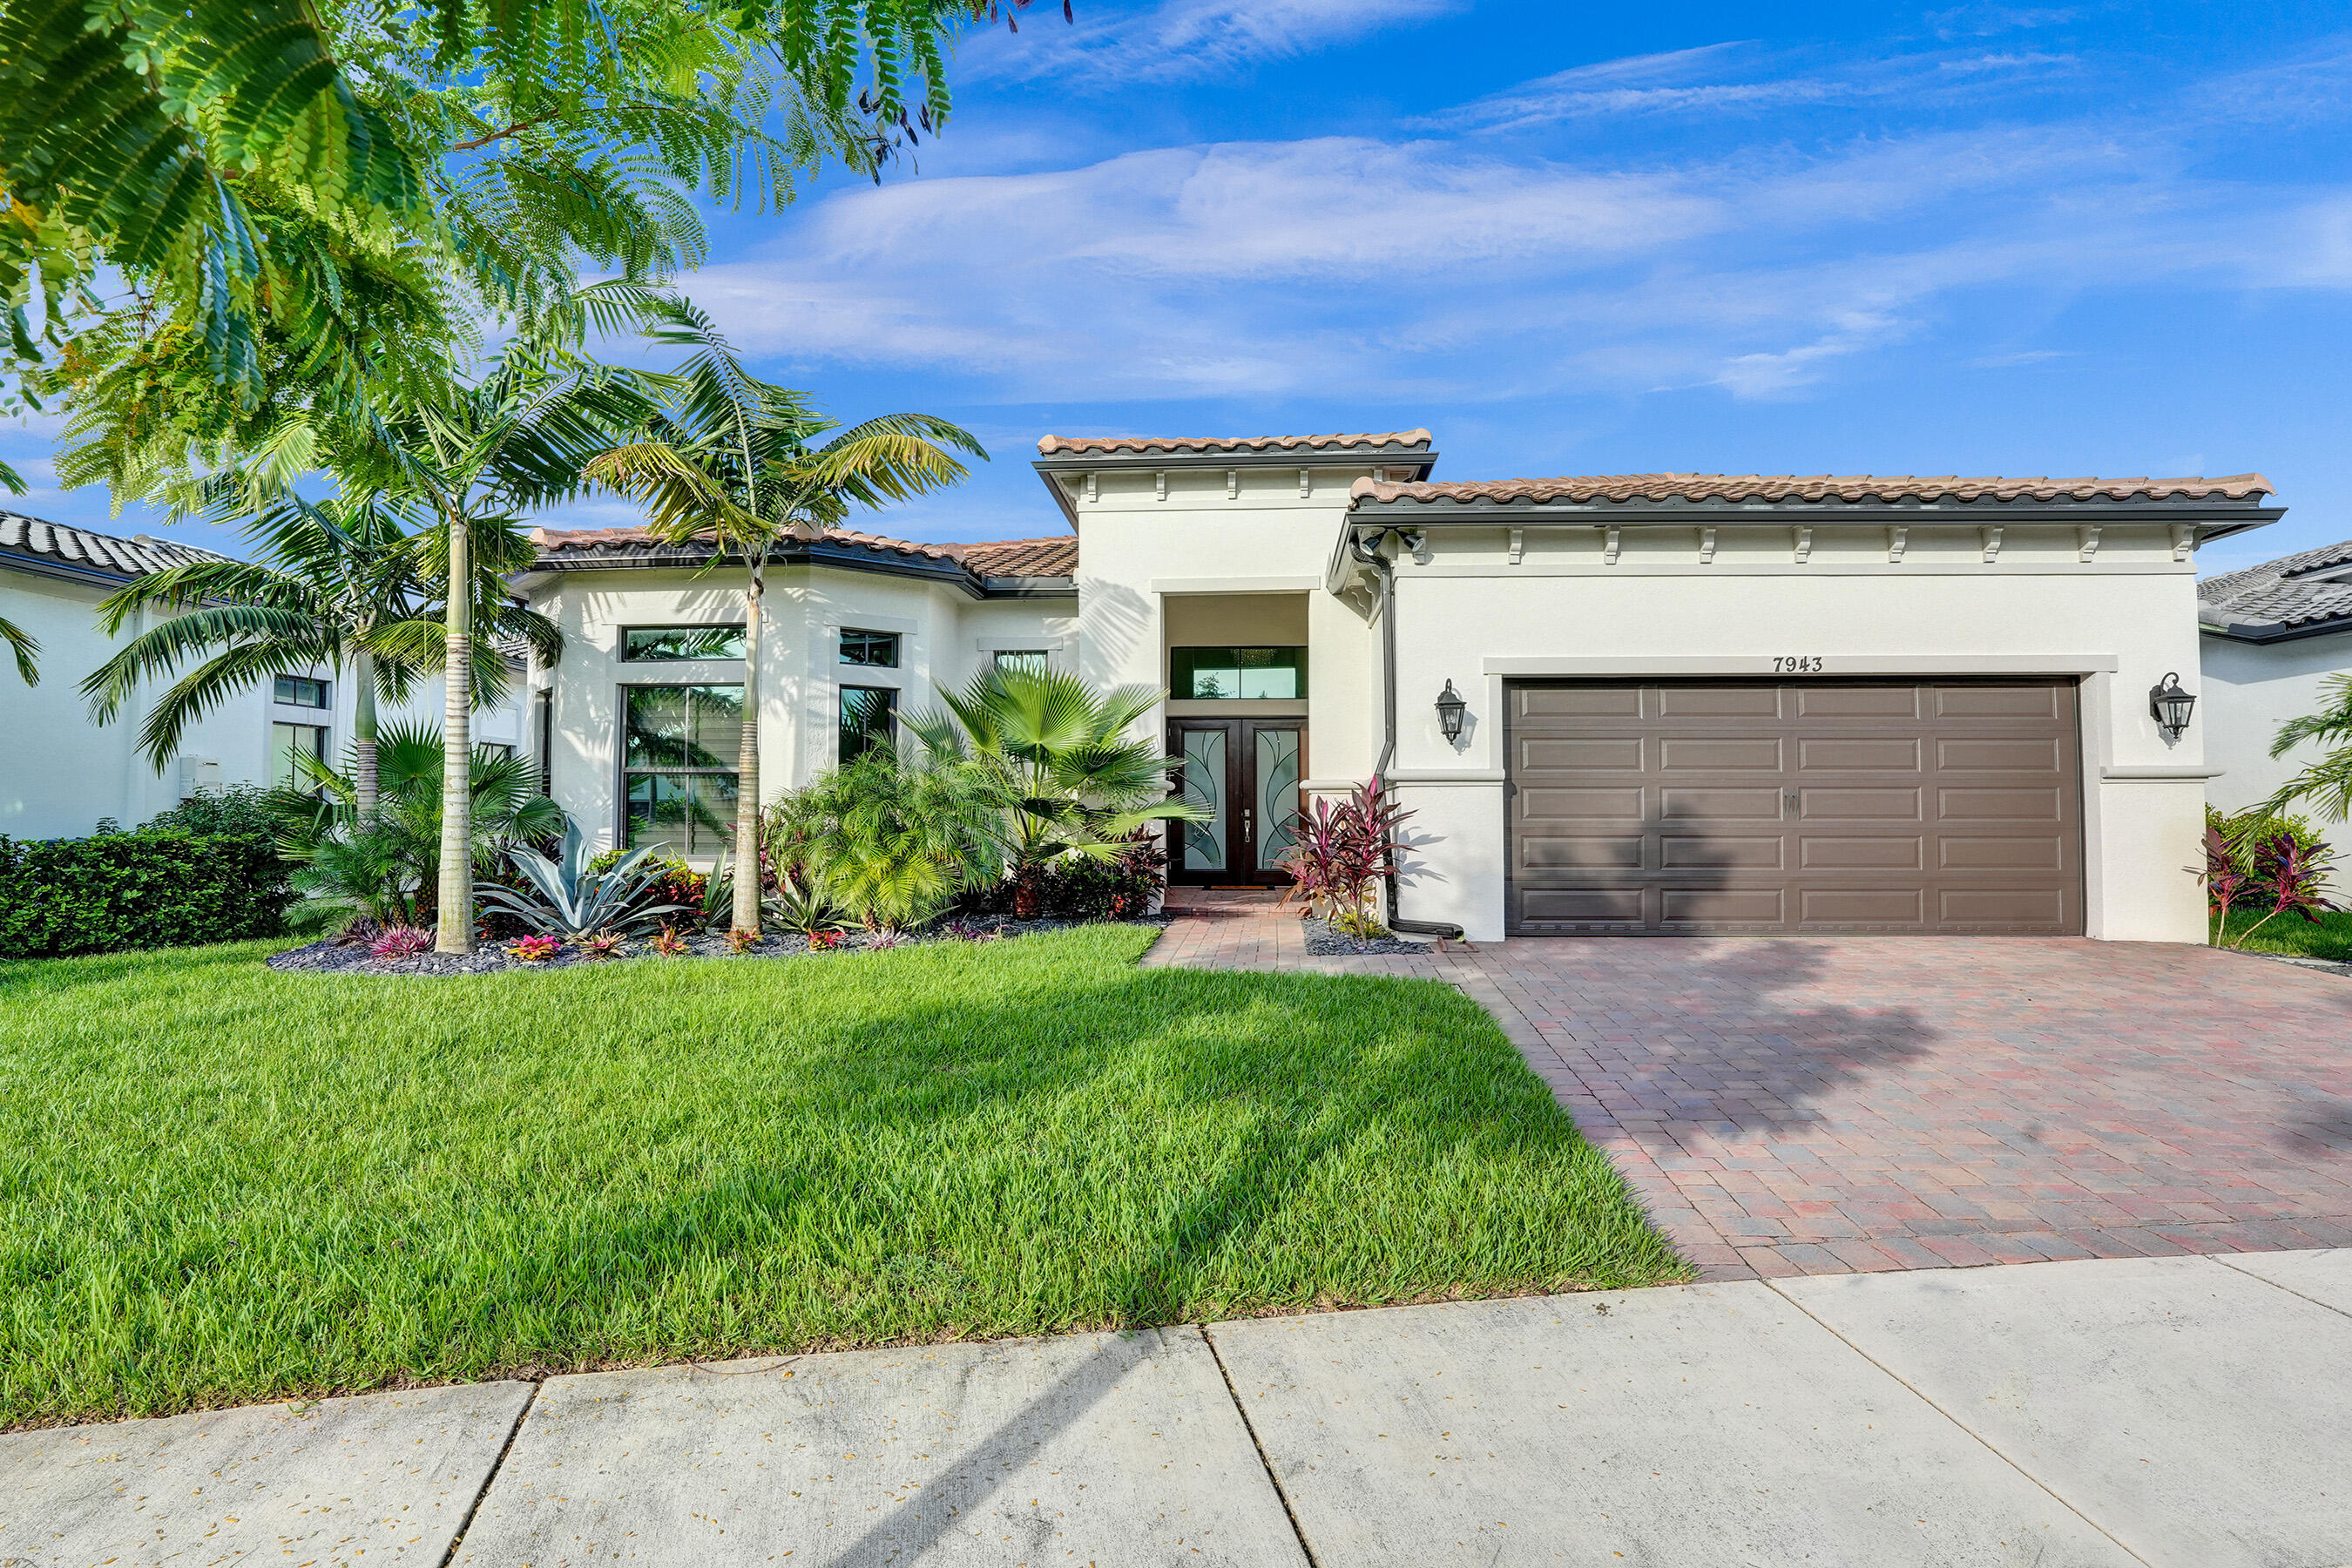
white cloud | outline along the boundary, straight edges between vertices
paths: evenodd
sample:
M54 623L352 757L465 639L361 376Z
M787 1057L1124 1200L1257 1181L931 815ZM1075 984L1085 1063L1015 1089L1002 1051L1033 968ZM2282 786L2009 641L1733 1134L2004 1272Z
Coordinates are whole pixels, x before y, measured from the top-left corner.
M1066 85L1105 89L1220 78L1266 61L1300 56L1397 26L1429 21L1465 8L1469 0L1164 0L1141 12L1087 8L1074 26L1043 17L1019 33L983 34L968 46L967 63L976 78L1018 80L1054 79Z

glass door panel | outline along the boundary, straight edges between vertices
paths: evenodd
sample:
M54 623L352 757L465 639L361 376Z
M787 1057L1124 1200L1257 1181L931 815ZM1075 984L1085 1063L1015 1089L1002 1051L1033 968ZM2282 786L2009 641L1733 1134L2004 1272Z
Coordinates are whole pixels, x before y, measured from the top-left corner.
M1188 728L1179 731L1183 764L1181 778L1181 797L1186 803L1208 814L1206 819L1181 824L1182 870L1192 872L1217 871L1226 868L1229 810L1228 738L1225 727Z
M1279 871L1281 856L1295 846L1300 816L1299 801L1301 736L1297 729L1255 728L1253 759L1253 794L1257 828L1255 864L1260 870Z

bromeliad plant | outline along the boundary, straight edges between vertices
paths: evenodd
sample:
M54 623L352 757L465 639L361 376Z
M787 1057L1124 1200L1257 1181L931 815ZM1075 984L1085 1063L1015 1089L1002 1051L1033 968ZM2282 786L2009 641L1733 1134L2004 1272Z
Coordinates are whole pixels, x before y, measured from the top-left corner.
M1294 880L1283 901L1303 897L1310 912L1321 915L1336 929L1363 941L1385 934L1385 929L1372 907L1373 884L1396 870L1397 828L1412 815L1389 797L1380 778L1356 786L1343 801L1318 795L1297 826L1296 845L1283 854L1279 863Z
M512 915L540 933L582 940L602 932L631 934L661 924L663 917L683 911L688 906L656 901L665 868L654 858L657 847L646 846L627 854L605 871L596 871L576 825L567 821L559 855L554 860L524 845L510 848L509 859L529 886L520 889L488 881L476 883L475 896L487 907Z

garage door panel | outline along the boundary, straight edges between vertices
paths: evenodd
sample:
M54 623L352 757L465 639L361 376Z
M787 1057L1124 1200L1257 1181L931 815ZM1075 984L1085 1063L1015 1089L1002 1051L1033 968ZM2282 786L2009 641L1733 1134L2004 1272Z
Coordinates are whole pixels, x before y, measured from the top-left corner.
M1696 889L1667 887L1661 889L1661 919L1669 924L1688 925L1724 923L1777 926L1786 921L1785 890L1778 888L1739 889L1719 888Z
M2068 682L1613 682L1510 689L1510 929L1527 932L1933 932L2065 934L2081 931L2081 813L2075 691Z
M1701 772L1761 772L1778 776L1784 765L1784 746L1780 737L1669 737L1658 742L1660 772L1671 774Z
M1937 820L1945 822L1993 821L2058 822L2063 813L2062 795L2058 789L1987 788L1944 788L1937 792Z
M1644 891L1638 888L1569 888L1528 889L1523 905L1524 919L1533 921L1581 922L1605 922L1614 924L1636 924L1643 922Z
M1851 719L1915 719L1921 711L1921 689L1911 686L1860 685L1855 686L1801 686L1794 689L1796 714L1801 718L1821 720Z
M1917 737L1801 739L1798 742L1798 764L1806 772L1834 772L1877 771L1916 773L1921 767L1921 742Z
M1621 837L1572 837L1523 836L1518 864L1528 868L1549 869L1639 869L1643 866L1644 838L1638 834Z
M1781 794L1777 784L1758 788L1721 788L1666 787L1660 790L1660 816L1665 821L1778 821L1781 814Z
M2051 721L2060 717L2062 700L2071 697L2071 689L2050 683L2010 686L1997 685L1935 687L1933 690L1933 711L1937 718L1957 719L2009 718Z
M2059 871L2066 868L2065 838L2054 834L2045 837L1975 837L1938 838L1939 866L1949 870L2023 870Z
M1922 817L1922 792L1916 788L1831 788L1810 786L1799 789L1799 813L1801 820L1813 821L1843 819L1919 821Z
M1643 742L1639 737L1572 739L1554 737L1525 737L1518 747L1519 771L1562 770L1641 773L1643 768Z
M1780 713L1781 688L1766 685L1654 687L1655 701L1651 710L1662 718L1752 717L1777 719Z
M1515 715L1520 718L1613 716L1638 718L1642 713L1642 689L1636 686L1541 687L1522 686L1513 688Z
M1692 837L1664 834L1659 837L1662 870L1686 870L1707 868L1781 869L1785 860L1785 841L1779 836L1750 837Z
M1842 835L1826 836L1807 834L1801 837L1797 866L1803 869L1916 870L1925 868L1926 858L1922 838L1915 835L1863 837Z
M1522 788L1517 796L1528 823L1601 820L1639 822L1644 818L1644 790L1639 785L1611 788Z

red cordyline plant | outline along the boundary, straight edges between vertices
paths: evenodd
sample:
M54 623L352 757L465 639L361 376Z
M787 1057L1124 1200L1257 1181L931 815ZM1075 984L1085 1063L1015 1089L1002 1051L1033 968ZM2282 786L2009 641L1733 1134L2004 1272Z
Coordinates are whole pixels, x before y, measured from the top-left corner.
M2294 835L2283 832L2261 841L2252 851L2252 873L2239 901L2270 906L2264 914L2229 945L2242 948L2254 932L2281 914L2296 914L2311 923L2319 923L2321 914L2336 907L2321 894L2331 859L2325 847L2299 842Z
M1357 785L1344 800L1318 796L1295 827L1295 843L1278 860L1295 883L1284 899L1305 898L1310 912L1319 913L1338 929L1362 940L1382 934L1384 928L1370 906L1374 883L1395 869L1398 826L1412 815L1389 797L1380 778Z
M2201 875L2209 898L2209 914L2213 922L2212 943L2221 946L2228 912L2246 889L2251 879L2226 836L2217 827L2208 826L2204 837L2206 866Z

